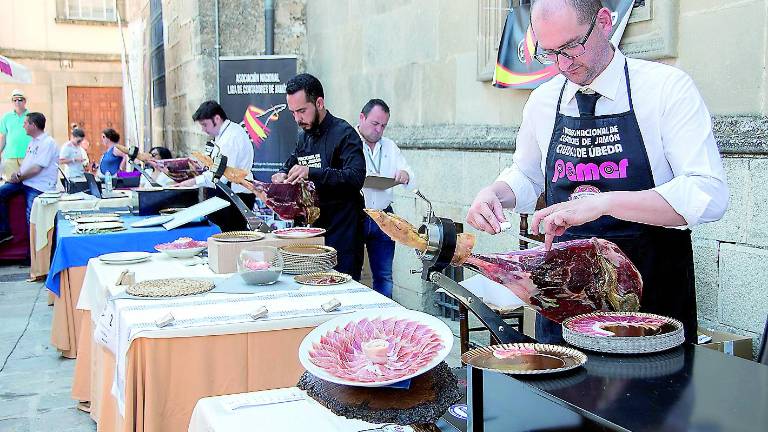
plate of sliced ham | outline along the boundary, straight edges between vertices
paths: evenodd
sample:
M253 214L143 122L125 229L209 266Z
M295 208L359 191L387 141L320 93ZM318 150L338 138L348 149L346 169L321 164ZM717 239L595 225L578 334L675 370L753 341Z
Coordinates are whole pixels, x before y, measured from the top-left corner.
M446 358L452 348L453 335L449 327L436 317L420 312L398 308L386 310L362 311L338 317L318 326L306 336L299 348L299 358L303 366L311 373L321 379L343 385L367 387L377 387L393 384L417 376L430 370Z
M154 245L156 250L174 258L189 258L195 256L204 250L207 246L207 241L198 241L188 237L181 237L171 242Z
M279 229L271 232L278 238L294 239L308 238L313 237L324 234L326 230L321 228L303 227L295 227L291 228Z

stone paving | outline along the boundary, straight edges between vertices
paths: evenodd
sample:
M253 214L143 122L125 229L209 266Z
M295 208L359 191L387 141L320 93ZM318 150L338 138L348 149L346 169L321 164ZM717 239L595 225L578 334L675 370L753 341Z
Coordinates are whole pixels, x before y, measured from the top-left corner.
M14 265L0 266L0 432L56 432L96 431L96 425L87 414L75 408L75 401L69 398L75 360L63 359L50 343L50 328L53 308L47 305L48 292L41 282L27 282L29 267ZM447 361L450 367L460 366L458 339L455 339L454 347ZM454 334L458 334L458 322L445 320L453 330ZM480 333L473 333L473 340L477 337L479 342L487 340L487 336Z

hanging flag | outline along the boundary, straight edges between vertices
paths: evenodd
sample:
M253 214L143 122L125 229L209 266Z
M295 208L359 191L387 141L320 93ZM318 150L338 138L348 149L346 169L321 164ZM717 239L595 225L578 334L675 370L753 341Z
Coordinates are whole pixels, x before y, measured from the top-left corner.
M258 150L260 149L262 144L269 134L270 130L267 126L270 120L274 121L279 119L278 111L273 107L267 110L264 110L253 105L249 105L246 110L244 117L243 123L252 141ZM262 122L260 118L262 116L267 117L266 121Z
M505 23L499 46L499 51L493 79L493 86L500 88L533 89L560 73L556 64L548 65L541 64L534 58L535 40L530 24L530 3L510 7ZM617 46L620 40L630 15L634 0L603 0L603 5L612 11L613 32L610 40Z
M22 83L31 83L31 74L29 69L15 62L4 56L0 55L0 81Z

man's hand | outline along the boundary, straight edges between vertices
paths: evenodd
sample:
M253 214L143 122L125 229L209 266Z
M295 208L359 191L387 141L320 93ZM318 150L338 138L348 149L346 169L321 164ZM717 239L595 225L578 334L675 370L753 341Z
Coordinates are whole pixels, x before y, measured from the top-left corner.
M394 179L397 183L405 185L409 183L410 178L408 172L404 170L400 170L395 174Z
M168 186L170 187L185 187L194 186L196 185L196 181L193 177L192 179L188 179L181 182L175 183Z
M608 194L598 194L592 196L556 204L537 211L535 212L531 223L533 234L539 234L539 227L543 224L543 232L545 235L545 250L550 250L555 237L562 235L567 229L573 226L578 226L595 220L604 215L608 214Z
M279 172L272 175L271 179L273 183L284 183L287 177L286 173Z
M9 183L19 183L22 181L20 172L16 172L12 174L9 179L8 178Z
M308 178L309 172L309 167L297 164L292 167L289 171L285 182L295 184Z
M500 223L506 222L501 203L495 192L488 187L481 190L475 198L469 210L466 220L473 227L491 234L495 234L501 231Z

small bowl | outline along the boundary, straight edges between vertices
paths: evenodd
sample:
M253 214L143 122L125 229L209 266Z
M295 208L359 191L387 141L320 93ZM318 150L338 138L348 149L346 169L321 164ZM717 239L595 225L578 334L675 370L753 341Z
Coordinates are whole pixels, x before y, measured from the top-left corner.
M171 257L176 258L189 258L193 257L197 255L201 252L206 249L207 246L200 247L195 247L180 249L162 249L154 248L157 250Z
M283 262L282 255L279 249L269 246L255 246L250 249L241 251L237 261L238 272L247 285L268 285L277 282L283 270Z

